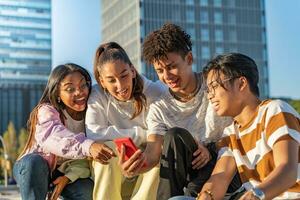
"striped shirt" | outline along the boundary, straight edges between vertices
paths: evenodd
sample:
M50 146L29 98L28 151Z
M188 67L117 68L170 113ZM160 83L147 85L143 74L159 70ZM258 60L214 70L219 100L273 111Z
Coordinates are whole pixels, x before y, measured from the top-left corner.
M230 156L234 157L244 187L248 190L260 184L272 171L275 167L273 155L273 145L280 139L294 140L300 143L300 116L291 106L284 102L279 100L264 100L258 107L256 113L248 123L244 127L239 127L236 122L226 128L225 128L223 137L219 144L220 151L219 152L219 158L225 156ZM286 191L274 199L293 199L300 198L300 156L299 154L298 164L297 182Z

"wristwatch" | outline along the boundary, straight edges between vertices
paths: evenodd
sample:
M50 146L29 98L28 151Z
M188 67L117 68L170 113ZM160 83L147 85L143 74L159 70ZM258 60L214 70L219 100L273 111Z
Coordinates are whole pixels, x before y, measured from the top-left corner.
M263 191L261 189L257 188L252 188L251 191L255 197L256 197L260 200L265 200L265 195Z

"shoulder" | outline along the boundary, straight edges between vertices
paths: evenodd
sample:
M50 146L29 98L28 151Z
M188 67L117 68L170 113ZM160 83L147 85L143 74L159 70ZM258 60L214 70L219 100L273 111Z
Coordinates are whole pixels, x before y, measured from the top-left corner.
M107 98L104 91L102 87L101 87L97 84L96 84L92 86L92 88L89 98L88 103L95 103L97 101L102 101Z
M265 109L262 109L266 111L268 116L275 115L282 113L290 114L295 116L295 117L299 118L299 113L296 112L293 107L286 102L281 100L267 100L263 102L262 102L261 106L262 108L265 107Z
M141 75L142 79L143 79L144 87L143 91L148 101L149 100L151 102L155 100L161 96L167 89L167 87L160 81L159 80L154 82L154 81L148 79L144 76Z
M37 117L39 122L42 123L49 120L60 119L60 117L59 113L55 108L55 107L50 104L43 104L38 108L38 112Z

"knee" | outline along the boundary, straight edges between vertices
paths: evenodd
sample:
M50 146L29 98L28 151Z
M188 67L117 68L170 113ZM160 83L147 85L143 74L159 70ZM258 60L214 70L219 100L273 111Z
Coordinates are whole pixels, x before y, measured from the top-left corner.
M166 132L166 133L164 137L165 140L176 140L176 139L184 137L186 135L190 135L190 134L186 129L178 127L174 127L170 129Z
M22 174L28 174L36 176L47 175L49 172L48 166L46 160L41 157L40 155L36 154L29 154L25 156L20 160L21 168L19 173Z

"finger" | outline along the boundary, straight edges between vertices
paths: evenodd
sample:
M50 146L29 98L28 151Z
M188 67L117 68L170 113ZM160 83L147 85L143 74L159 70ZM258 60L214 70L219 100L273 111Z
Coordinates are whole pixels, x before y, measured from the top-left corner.
M61 176L57 178L52 182L54 185L56 185L60 182Z
M112 156L115 157L116 155L114 151L106 145L104 145L102 149L104 150L102 151L106 153L104 154L106 154L112 157Z
M123 145L122 144L120 149L119 156L119 164L122 165L125 161L125 146Z
M123 163L123 169L127 171L132 164L133 166L133 163L138 162L136 161L141 159L142 152L139 148L127 161ZM135 165L136 167L136 164Z
M60 193L58 193L58 187L57 185L54 189L50 198L50 200L57 200L59 196Z
M197 156L201 154L202 153L202 149L200 148L198 148L193 154L193 156Z
M107 165L109 162L106 160L104 160L100 157L98 157L95 159L94 160L102 164Z
M128 169L127 171L135 174L137 172L141 169L145 161L145 156L143 156L143 153L140 157L140 159L136 160Z
M197 159L194 163L192 167L194 169L198 169L202 167L206 164L208 159L204 157L199 157L195 158Z

